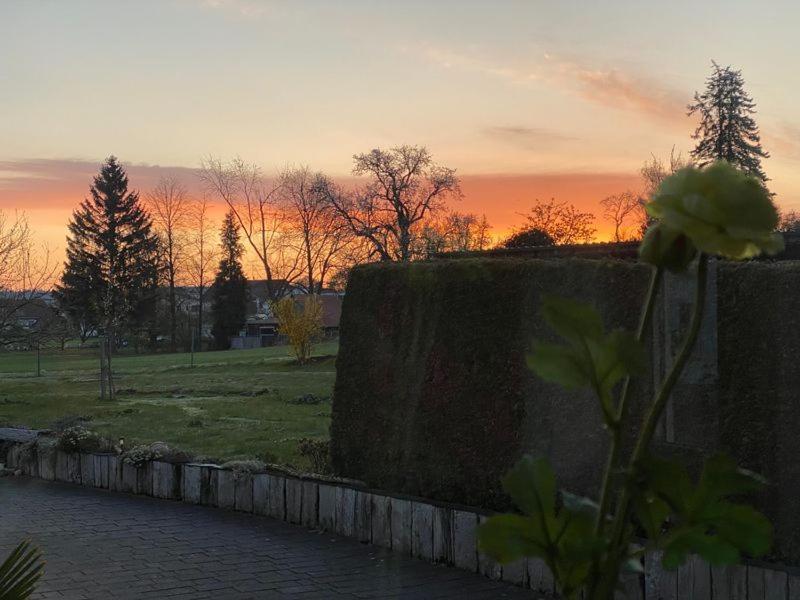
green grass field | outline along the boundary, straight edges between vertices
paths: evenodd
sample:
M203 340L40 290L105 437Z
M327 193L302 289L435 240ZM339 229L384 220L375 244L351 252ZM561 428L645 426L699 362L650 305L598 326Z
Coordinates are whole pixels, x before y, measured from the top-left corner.
M329 400L316 404L296 404L291 401L305 394L330 397L335 376L335 357L338 347L334 341L317 345L312 362L302 367L293 363L286 347L196 353L192 368L189 354L119 355L113 358L117 397L113 402L99 400L99 357L97 349L48 350L41 353L41 376L36 377L36 357L34 353L12 352L0 353L0 425L21 425L37 428L51 427L59 419L69 416L90 417L87 426L108 437L125 438L127 448L133 444L161 441L207 458L217 460L253 458L305 467L305 460L297 454L297 441L302 437L327 438L331 408Z

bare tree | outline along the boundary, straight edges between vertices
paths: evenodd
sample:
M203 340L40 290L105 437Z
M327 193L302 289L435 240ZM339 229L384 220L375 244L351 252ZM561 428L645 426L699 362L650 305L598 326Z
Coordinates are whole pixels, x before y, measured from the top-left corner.
M782 211L782 209L779 213L779 220L778 231L785 234L800 234L800 213L795 210Z
M642 204L641 198L629 191L626 191L618 194L611 195L603 199L600 203L603 209L603 217L614 225L614 242L619 242L635 238L635 234L631 237L623 227L635 218Z
M588 243L593 242L596 231L594 225L594 217L592 213L579 211L574 205L564 202L559 202L554 199L547 201L541 201L537 199L529 213L523 215L527 220L524 230L533 229L546 233L556 245Z
M209 191L225 202L233 214L250 248L256 256L265 276L267 295L272 302L286 294L286 286L300 276L299 253L292 251L286 228L286 216L279 203L279 185L269 185L256 165L246 163L238 157L227 163L210 156L202 162L200 176Z
M187 251L186 255L185 268L188 281L196 288L198 293L197 336L200 349L202 349L204 310L207 290L214 277L215 262L217 258L216 237L216 225L211 218L209 199L204 196L190 204L188 219Z
M356 236L368 239L375 254L382 260L409 261L412 257L413 235L416 225L425 219L428 214L441 208L447 199L462 196L455 170L437 165L425 147L404 145L385 150L375 149L367 153L355 155L353 173L359 176L366 176L370 179L366 185L352 193L345 193L334 187L326 188L328 199Z
M173 353L176 349L177 333L177 316L176 285L183 262L183 254L186 244L186 228L189 222L190 202L186 189L179 181L171 177L162 177L154 188L147 194L146 205L151 215L154 228L159 238L163 266L168 286L168 302L170 326L170 347Z
M674 146L670 152L669 159L665 161L651 154L651 159L645 162L639 171L644 182L644 196L649 199L656 191L665 178L683 168L692 166L692 161L683 157L681 152L676 152Z
M288 237L294 241L302 266L307 294L320 294L331 271L341 266L338 259L344 256L346 248L352 237L350 230L340 214L329 201L325 191L331 188L332 184L322 173L311 172L308 167L286 168L280 176L279 197L286 212Z
M52 284L56 268L51 264L48 247L36 248L27 219L24 215L16 214L12 217L0 210L0 347L19 343L29 335L28 324L24 322L25 313L28 308L41 304Z
M640 204L637 210L637 218L642 236L652 222L646 210L646 205L658 189L665 178L679 170L693 165L692 160L683 158L681 151L676 153L674 145L666 162L652 154L651 159L645 162L639 171L644 183L643 195L640 199Z
M426 220L423 224L415 242L415 256L425 258L429 257L437 253L448 252L463 252L484 250L491 245L490 226L485 216L479 217L470 213L466 214L453 211L440 216Z

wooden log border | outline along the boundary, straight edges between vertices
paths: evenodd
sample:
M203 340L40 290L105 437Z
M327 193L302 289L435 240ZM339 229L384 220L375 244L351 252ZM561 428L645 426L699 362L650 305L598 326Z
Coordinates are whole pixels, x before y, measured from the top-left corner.
M152 462L138 467L124 462L119 456L108 454L75 454L52 450L33 456L18 443L10 446L5 457L0 456L6 467L31 477L228 509L270 517L318 531L328 531L431 562L445 564L533 590L546 598L554 594L553 577L540 559L527 559L508 565L498 565L478 550L476 536L477 525L490 513L472 508L384 492L337 480L272 471L264 473L239 473L212 464ZM697 600L800 600L800 568L780 568L760 563L747 564L714 569L695 557L676 571L663 571L657 554L646 557L644 575L627 575L617 596L621 600L680 600L686 598Z

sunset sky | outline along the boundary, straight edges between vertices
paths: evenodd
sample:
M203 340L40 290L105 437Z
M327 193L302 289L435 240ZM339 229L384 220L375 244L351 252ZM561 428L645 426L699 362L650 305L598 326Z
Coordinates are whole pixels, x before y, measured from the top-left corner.
M426 145L438 162L457 169L466 196L457 209L486 215L497 231L512 229L535 198L555 197L599 213L597 204L605 195L639 187L638 168L652 153L665 157L673 146L684 153L692 147L693 124L684 111L695 90L703 87L712 59L740 68L757 105L764 146L773 155L764 165L780 206L800 209L800 115L798 109L800 47L796 35L800 6L793 2L573 2L569 1L373 0L265 0L39 1L5 0L0 11L0 210L25 210L42 240L63 251L66 222L72 209L84 196L101 160L112 152L128 165L132 186L145 191L166 171L178 175L194 190L197 186L194 170L204 156L241 157L272 172L288 164L305 164L335 176L349 176L353 153L405 143Z

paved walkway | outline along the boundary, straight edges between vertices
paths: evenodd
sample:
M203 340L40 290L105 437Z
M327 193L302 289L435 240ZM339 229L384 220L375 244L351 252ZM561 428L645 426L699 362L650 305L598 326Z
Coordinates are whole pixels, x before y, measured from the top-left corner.
M294 598L332 599L349 598L470 598L531 598L530 592L459 570L429 564L337 536L310 531L267 518L168 501L109 492L27 478L0 477L0 557L23 538L30 538L43 550L48 565L36 598L104 599L109 598L197 599Z

